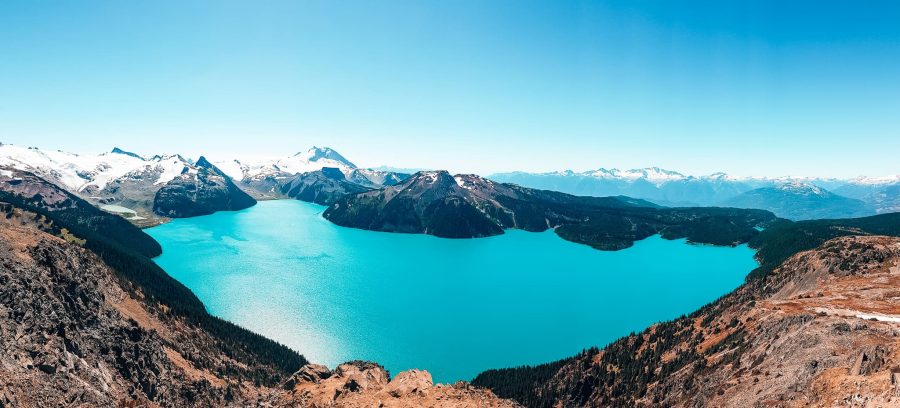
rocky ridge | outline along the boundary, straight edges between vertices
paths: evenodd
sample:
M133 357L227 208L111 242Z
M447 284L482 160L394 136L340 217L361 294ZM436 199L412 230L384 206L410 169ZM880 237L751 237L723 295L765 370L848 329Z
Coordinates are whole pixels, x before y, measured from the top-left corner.
M360 184L348 181L341 169L326 167L320 170L298 174L282 183L280 187L280 193L286 197L328 206L341 198L348 195L367 191L371 189Z
M334 202L323 214L326 219L343 226L380 231L429 234L442 237L465 238L497 235L510 228L539 232L552 228L562 238L606 250L616 250L631 246L634 241L659 233L667 239L686 238L694 242L722 245L736 245L747 241L759 233L754 227L774 221L774 215L766 211L725 208L661 208L649 202L625 197L581 197L552 191L531 189L513 184L499 183L474 175L451 175L445 171L425 171L414 174L399 184L348 196Z
M228 210L239 210L247 208L256 204L255 200L242 190L237 187L228 176L201 156L199 160L191 167L185 167L181 173L170 180L161 188L157 190L153 202L153 212L166 217L179 218L211 214L217 211Z

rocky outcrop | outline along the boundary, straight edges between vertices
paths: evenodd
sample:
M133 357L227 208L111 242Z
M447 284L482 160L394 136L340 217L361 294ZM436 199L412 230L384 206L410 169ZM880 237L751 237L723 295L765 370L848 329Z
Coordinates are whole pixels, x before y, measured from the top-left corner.
M433 384L431 376L427 371L413 370L402 372L392 379L384 368L374 363L357 361L341 364L332 373L321 366L306 366L288 382L289 393L283 397L282 402L310 408L333 408L393 407L397 408L430 407L517 407L516 403L498 398L488 391L475 388L461 382L454 385Z
M239 210L255 205L256 201L235 185L228 176L201 156L193 167L185 167L181 174L173 178L157 191L153 203L153 212L161 216L177 218L211 214L217 211L228 210Z
M538 407L563 406L708 407L900 406L900 384L896 383L900 372L900 305L897 289L900 285L900 239L880 236L855 236L834 239L814 250L793 255L765 279L751 282L690 316L650 327L640 334L625 337L604 348L589 350L563 363L533 368L500 370L484 373L473 383L492 387L500 396L515 397L527 405ZM524 377L531 380L529 392L516 392L508 384L521 384Z
M340 169L326 167L321 170L298 174L280 185L280 192L287 197L323 205L328 205L348 195L369 191L370 189L358 184L348 181Z

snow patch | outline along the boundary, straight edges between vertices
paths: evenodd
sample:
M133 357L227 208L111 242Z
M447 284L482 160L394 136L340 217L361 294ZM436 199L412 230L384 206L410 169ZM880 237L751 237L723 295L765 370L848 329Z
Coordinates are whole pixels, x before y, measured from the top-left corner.
M220 169L224 173L232 179L238 181L244 179L244 171L240 161L236 160L229 160L225 161L221 161L213 162L213 165Z
M165 184L182 174L187 166L188 165L177 156L168 156L164 158L160 158L156 167L161 170L160 176L154 183L154 185Z
M877 314L857 313L856 317L868 320L873 319L880 321L898 323L900 323L900 316L894 316Z

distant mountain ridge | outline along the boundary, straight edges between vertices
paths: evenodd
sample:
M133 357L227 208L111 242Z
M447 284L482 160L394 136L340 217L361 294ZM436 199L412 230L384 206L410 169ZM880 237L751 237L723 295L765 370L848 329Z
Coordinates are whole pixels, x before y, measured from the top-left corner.
M557 191L580 196L625 196L666 206L732 206L767 209L790 219L841 218L900 211L900 176L845 179L798 177L736 177L721 172L698 177L656 167L626 170L601 168L583 172L568 171L545 173L514 172L494 174L487 178L502 183L512 183L531 188ZM106 210L119 213L140 226L153 225L180 213L162 209L154 204L158 192L171 183L166 192L178 190L175 186L183 182L185 174L200 174L195 161L178 154L143 156L115 147L109 152L96 155L85 155L0 144L0 166L29 171L59 185ZM308 150L269 160L214 160L206 161L218 171L211 173L221 177L218 188L228 190L233 197L222 200L211 200L216 194L189 194L199 201L196 206L208 208L195 214L241 208L246 201L241 192L255 199L296 198L329 206L342 196L399 184L410 175L385 168L360 168L332 148L315 146ZM801 183L826 190L835 195L824 200L811 200L801 194L776 194L771 188L790 183ZM343 181L311 174L327 168L335 169L344 175Z
M876 214L874 209L861 200L840 196L820 187L805 183L791 182L781 184L771 187L763 187L745 192L723 202L726 206L742 208L759 208L771 211L780 217L795 220L803 220L833 218L854 218Z
M738 177L719 172L703 176L692 176L656 167L641 169L624 170L603 168L582 172L566 171L542 173L515 172L494 174L487 176L495 181L514 183L529 187L554 190L576 195L602 196L621 195L649 200L666 206L708 206L729 205L729 200L755 189L774 187L788 183L801 183L826 189L839 196L863 201L870 209L869 214L892 212L900 209L900 195L896 186L900 186L900 176L874 177L859 177L851 179L804 177ZM835 218L845 216L846 209L838 209L834 212L819 211L818 215ZM855 216L863 214L854 208L850 212Z

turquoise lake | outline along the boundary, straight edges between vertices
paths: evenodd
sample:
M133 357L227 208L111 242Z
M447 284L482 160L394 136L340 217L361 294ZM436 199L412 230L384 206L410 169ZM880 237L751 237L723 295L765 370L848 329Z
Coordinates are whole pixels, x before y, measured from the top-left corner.
M161 243L164 253L155 262L197 294L211 313L279 341L304 354L309 360L331 366L354 359L378 361L394 374L410 368L428 369L439 383L470 379L484 369L548 362L576 354L588 346L602 346L625 334L690 312L737 287L756 265L752 249L690 245L681 240L669 241L656 236L638 242L630 249L608 253L561 239L551 231L536 233L511 230L502 236L474 239L443 239L430 236L373 232L335 226L320 216L325 207L293 200L264 201L246 210L178 220L145 231Z

